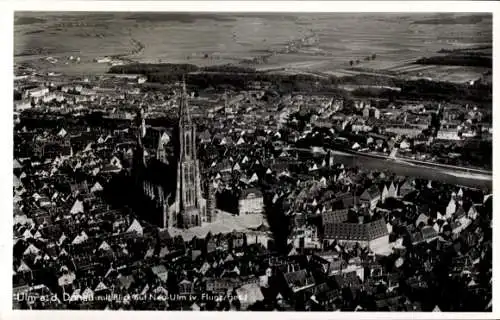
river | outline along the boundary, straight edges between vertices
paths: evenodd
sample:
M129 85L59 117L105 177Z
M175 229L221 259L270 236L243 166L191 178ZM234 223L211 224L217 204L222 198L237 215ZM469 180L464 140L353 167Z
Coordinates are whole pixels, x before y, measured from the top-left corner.
M410 176L418 178L432 180L457 185L474 188L485 188L492 189L492 175L476 173L467 173L459 170L438 168L396 160L389 160L356 154L352 154L339 151L332 150L333 154L333 159L335 163L342 163L347 166L378 170L388 170L398 175L406 176Z

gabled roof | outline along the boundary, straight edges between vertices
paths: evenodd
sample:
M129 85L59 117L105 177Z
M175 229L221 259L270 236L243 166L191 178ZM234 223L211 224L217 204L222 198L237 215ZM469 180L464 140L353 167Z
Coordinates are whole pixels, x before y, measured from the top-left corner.
M30 272L31 270L31 269L22 259L21 262L18 268L17 267L17 272Z
M403 190L410 191L415 189L413 185L412 184L410 179L406 179L402 185L401 184L400 190Z
M94 292L88 287L83 291L82 296L83 297L90 297L94 295Z
M34 255L38 254L39 251L40 253L40 249L36 248L33 244L30 244L26 249L24 252L24 255Z
M13 164L13 169L19 169L23 167L17 159L14 159Z
M253 173L253 174L249 180L249 183L256 181L260 180L259 179L256 173Z
M422 230L421 232L422 232L423 239L427 240L437 236L438 235L436 231L433 227L429 226L425 226Z
M94 291L96 292L106 290L109 288L101 281L96 287Z
M232 255L230 254L228 254L225 259L224 262L226 262L233 261L234 259Z
M153 274L157 275L161 274L166 273L168 272L167 268L163 265L158 265L151 267L151 270Z
M67 134L67 132L63 127L58 133L57 135L61 137L65 137Z
M153 257L155 249L154 251L154 248L149 248L146 253L144 257L145 259L148 258Z
M417 218L415 222L415 226L417 226L422 222L426 225L428 221L429 217L423 213L421 213Z
M288 256L294 256L298 255L298 253L296 249L295 248L294 246L290 251L289 250Z
M205 141L209 141L211 140L211 136L209 131L207 130L203 131L200 135L200 140Z
M32 238L33 236L33 235L30 230L26 229L23 234L24 239Z
M235 144L240 145L245 143L245 139L244 141L243 137L240 137L237 142L237 143Z
M90 190L92 193L100 191L103 191L103 188L99 182L96 182Z
M159 143L163 144L167 144L171 141L170 136L166 133L168 132L163 132L160 136Z
M119 282L121 287L127 289L129 289L131 285L135 282L135 279L133 275L128 275L126 276L120 276L118 279Z
M194 303L190 306L190 309L194 311L199 311L200 309L200 307L196 302Z
M79 200L76 200L72 207L70 211L71 214L83 213L84 211L83 202Z
M379 190L378 186L374 185L367 189L366 189L360 197L361 199L366 200L371 200L380 196L381 194L380 190Z
M248 284L244 285L237 289L236 290L236 294L237 292L238 296L242 296L246 297L245 302L245 303L252 304L258 301L260 301L264 300L264 296L262 293L260 286L257 284L251 283L253 284Z
M109 244L105 241L103 241L99 247L98 249L100 250L107 251L111 250L111 248Z
M103 137L102 136L102 135L98 138L97 143L99 144L103 144L105 141Z
M142 235L143 233L143 228L140 224L135 218L127 230L127 232L136 232L138 234Z
M285 280L291 289L295 292L305 287L309 286L314 285L314 281L313 277L309 276L308 275L306 270L300 270L298 271L286 273L284 274Z
M383 218L366 224L352 223L326 223L324 227L325 238L330 239L347 240L370 241L379 238L383 236L388 235L388 231L387 226Z
M321 214L322 216L323 223L339 223L347 221L348 217L349 209L339 209L341 210L326 211Z
M88 152L92 151L92 144L90 141L83 150L83 152Z

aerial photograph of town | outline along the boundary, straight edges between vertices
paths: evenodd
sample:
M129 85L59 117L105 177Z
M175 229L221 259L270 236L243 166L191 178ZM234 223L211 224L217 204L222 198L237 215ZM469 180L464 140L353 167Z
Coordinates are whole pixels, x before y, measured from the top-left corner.
M493 127L492 104L493 18L491 13L347 13L71 12L15 11L14 21L12 309L37 310L327 311L492 312L492 243Z

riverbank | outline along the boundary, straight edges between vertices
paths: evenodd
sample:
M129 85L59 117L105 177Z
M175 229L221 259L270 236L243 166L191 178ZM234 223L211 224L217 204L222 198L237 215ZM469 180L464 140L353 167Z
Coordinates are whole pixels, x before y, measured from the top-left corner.
M476 173L469 173L451 169L447 169L427 166L421 164L409 163L405 161L397 161L374 157L367 155L353 154L345 152L332 150L334 163L342 163L348 166L352 166L375 170L387 170L398 175L407 176L411 176L417 178L437 181L474 188L488 189L492 189L492 182L493 180L491 175Z

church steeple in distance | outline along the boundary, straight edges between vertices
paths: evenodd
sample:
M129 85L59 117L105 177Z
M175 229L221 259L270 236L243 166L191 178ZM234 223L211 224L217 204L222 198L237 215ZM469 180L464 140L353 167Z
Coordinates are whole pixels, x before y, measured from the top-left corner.
M136 118L137 132L137 136L138 140L140 140L142 145L142 138L145 136L146 132L145 118L144 113L145 113L144 108L141 103L138 109Z
M143 139L146 133L145 119L144 114L144 109L141 105L138 109L136 115L136 149L133 156L133 167L132 165L133 173L134 177L135 175L136 184L141 184L141 175L146 165L144 148L143 143Z
M183 79L182 84L182 90L180 99L179 110L179 126L186 125L192 125L191 118L187 101L188 97L186 86L185 79Z

